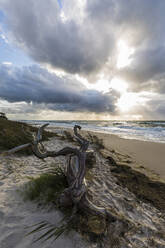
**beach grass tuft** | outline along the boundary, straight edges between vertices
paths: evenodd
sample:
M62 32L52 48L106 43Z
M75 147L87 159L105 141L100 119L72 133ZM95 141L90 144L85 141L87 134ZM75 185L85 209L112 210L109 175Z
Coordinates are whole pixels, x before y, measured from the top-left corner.
M73 206L65 208L61 208L58 204L58 198L65 188L66 189L68 187L67 180L65 175L63 171L60 167L56 167L53 173L49 174L42 174L36 178L30 178L29 182L25 184L25 185L21 191L22 197L23 195L24 200L29 200L37 202L40 206L44 206L53 204L54 207L62 212L64 217L59 223L55 223L53 224L45 220L42 221L42 223L36 223L28 228L32 229L27 235L33 234L34 233L38 233L38 237L36 241L42 240L45 241L51 239L56 239L64 233L68 233L71 230L75 230L80 233L88 240L96 242L96 241L100 240L105 230L106 226L106 222L105 218L91 214L85 212L79 209L71 220L70 217L72 213Z
M28 143L32 141L32 137L30 137L27 133L26 135L26 130L35 133L37 132L37 128L29 125L28 124L15 121L8 120L1 118L0 121L0 151L3 151L8 150L20 145ZM48 140L48 138L55 136L55 134L50 132L44 131L43 134L43 140ZM25 154L27 155L32 154L31 149L29 148L25 148L27 149L17 152L20 154Z
M55 203L59 196L68 185L67 182L66 178L64 174L64 173L60 167L56 167L53 172L54 173L48 174L41 174L39 177L35 178L31 178L31 179L27 184L26 183L22 192L25 200L29 200L33 201L35 200L43 204Z

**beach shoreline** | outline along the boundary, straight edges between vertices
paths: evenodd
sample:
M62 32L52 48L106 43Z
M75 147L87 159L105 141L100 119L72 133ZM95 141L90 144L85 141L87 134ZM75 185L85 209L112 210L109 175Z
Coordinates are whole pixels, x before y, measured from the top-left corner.
M137 164L137 166L145 167L147 169L155 173L162 179L165 181L165 144L153 142L136 140L134 139L125 139L121 138L116 135L106 134L98 134L94 133L100 138L103 139L103 142L106 148L109 150L109 149L114 150L122 154L129 155L132 160L132 164Z
M143 172L142 173L146 174L156 180L159 180L165 182L165 143L161 143L155 142L132 139L121 138L121 137L115 134L110 134L92 131L81 130L82 134L86 136L90 133L97 136L98 138L103 140L103 144L107 150L112 151L114 150L116 152L123 155L128 156L129 160L128 162L130 166L134 167L134 169L139 169ZM67 130L73 133L72 129L71 128L49 127L46 129L53 132L56 132L60 130Z
M71 128L76 124L81 126L83 130L108 134L113 134L125 139L133 139L147 141L159 143L164 143L165 145L165 121L111 121L77 121L58 121L54 120L54 121L45 120L45 121L40 120L36 121L32 120L30 121L25 121L25 123L36 126L40 126L46 123L49 123L49 127L56 128L60 127L61 128Z

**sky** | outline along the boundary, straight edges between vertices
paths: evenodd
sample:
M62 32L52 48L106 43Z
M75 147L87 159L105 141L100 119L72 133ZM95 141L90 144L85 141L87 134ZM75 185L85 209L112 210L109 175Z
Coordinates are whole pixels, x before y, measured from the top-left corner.
M152 120L165 120L165 115L165 12L165 0L96 0L27 0L0 0L0 112L5 112L10 119L56 120Z

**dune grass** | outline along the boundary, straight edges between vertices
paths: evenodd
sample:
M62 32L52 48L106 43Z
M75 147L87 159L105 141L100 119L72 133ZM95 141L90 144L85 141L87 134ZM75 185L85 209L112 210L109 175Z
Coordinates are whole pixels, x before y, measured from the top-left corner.
M29 200L34 201L39 204L43 206L44 206L52 204L57 210L58 208L59 210L58 199L60 195L64 190L64 189L68 187L66 177L60 167L55 167L53 173L49 174L42 174L38 177L36 178L30 177L30 182L26 183L22 190L20 191L24 199L25 200ZM59 209L61 210L63 211L64 217L60 222L61 223L55 223L53 224L45 220L44 220L29 227L29 228L34 230L27 233L27 236L32 234L34 233L38 233L38 238L33 242L36 242L40 240L44 241L48 240L52 238L55 240L61 235L65 232L69 231L71 228L71 223L64 222L64 221L71 213L72 209Z
M35 200L43 204L47 204L52 203L56 204L56 201L65 188L68 187L67 181L65 176L61 168L59 167L58 167L54 170L53 174L41 174L39 177L35 178L31 178L29 182L26 184L25 185L23 191L23 195L25 200L27 199L32 201Z
M15 121L8 120L1 118L0 119L0 151L5 151L20 145L31 142L32 139L26 134L24 130L28 130L27 129L31 132L37 132L37 128L31 126L25 123L23 123ZM55 134L50 132L44 131L43 134L43 140L46 140L51 137L55 136ZM19 151L19 154L31 154L31 151L29 147L28 149L21 151Z
M34 201L43 207L49 204L53 204L54 208L59 210L63 212L64 218L58 223L53 224L44 220L39 223L34 223L34 225L29 227L31 231L27 234L29 235L34 233L38 233L38 237L36 241L42 240L57 239L62 233L67 233L71 230L75 230L80 233L88 240L95 242L100 240L103 234L106 227L106 222L102 217L93 215L85 212L82 210L78 210L73 219L68 220L72 213L73 206L65 208L61 208L58 203L58 198L65 188L66 189L68 187L67 180L65 175L61 168L56 166L53 173L49 174L43 174L36 178L30 178L29 182L25 184L25 185L21 191L22 197L23 195L24 200L29 200Z

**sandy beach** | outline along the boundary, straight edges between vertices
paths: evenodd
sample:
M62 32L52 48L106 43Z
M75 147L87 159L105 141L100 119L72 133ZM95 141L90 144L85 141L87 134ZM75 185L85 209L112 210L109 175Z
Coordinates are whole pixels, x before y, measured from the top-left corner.
M113 150L117 153L128 156L128 161L129 165L137 169L139 168L143 171L142 172L147 174L151 176L157 176L157 179L161 180L165 182L165 143L152 142L133 139L128 139L122 138L117 135L105 133L96 132L92 132L90 131L91 134L95 135L104 142L103 143L103 144L108 151L112 151ZM87 138L89 132L87 131L82 131L82 132ZM52 128L48 128L49 131L57 130L59 129ZM71 129L66 129L68 130L73 134ZM116 157L115 155L115 159L119 159Z
M164 234L165 226L164 207L163 203L159 209L149 202L146 202L144 197L139 200L136 195L121 184L119 176L123 176L121 166L125 165L124 170L128 174L128 166L140 171L158 180L157 172L163 179L165 175L163 165L163 151L165 145L161 144L122 139L117 136L90 132L103 140L104 148L99 150L92 143L88 150L93 149L96 158L96 162L86 176L88 191L91 201L98 206L106 208L112 219L109 223L101 241L104 248L115 247L130 248L148 248L165 247L165 238ZM1 234L0 241L0 247L5 248L49 248L53 247L80 248L100 248L100 243L92 243L86 240L79 234L75 232L71 232L68 236L63 235L54 243L33 243L38 234L35 234L25 237L27 231L26 227L43 220L55 223L59 221L61 214L54 209L44 208L39 208L35 202L24 202L18 191L28 182L30 176L36 177L42 174L51 172L53 167L57 164L63 167L67 160L61 157L54 159L49 157L43 161L38 159L34 156L20 156L14 153L14 155L0 158L0 215L1 223L0 230ZM49 150L57 150L67 146L76 146L76 143L69 141L64 137L61 139L62 134L61 129L50 130L60 134L60 137L54 137L44 143ZM131 172L136 180L134 185L140 186L141 182L140 176L131 170ZM112 164L111 157L115 159L117 165ZM82 131L83 135L88 136L88 132Z
M101 139L103 139L103 142L105 146L108 150L114 150L117 152L130 156L131 161L130 165L135 166L135 165L140 166L141 166L147 169L151 172L156 173L159 177L165 181L165 144L163 143L158 143L154 142L144 141L129 139L120 138L120 137L116 135L99 133L94 133Z

